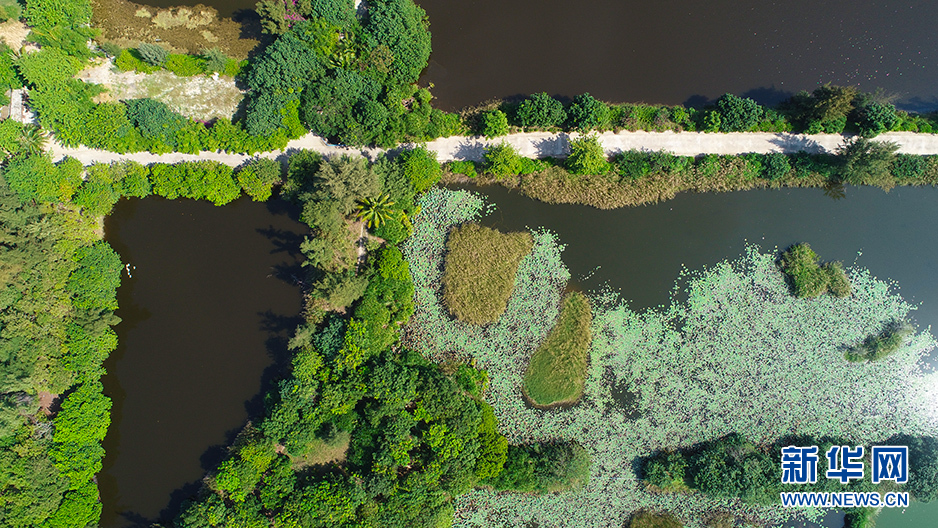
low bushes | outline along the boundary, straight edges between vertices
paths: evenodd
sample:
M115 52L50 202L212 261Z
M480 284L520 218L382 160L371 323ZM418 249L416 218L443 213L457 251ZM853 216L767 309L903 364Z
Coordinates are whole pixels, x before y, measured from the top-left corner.
M780 267L789 279L793 293L798 297L808 298L815 297L829 291L837 297L845 297L851 294L850 284L844 272L841 262L831 262L821 266L818 261L819 257L805 242L793 246L783 253L780 260Z
M587 372L589 348L591 341L591 326L592 318L589 302L585 296L578 292L571 292L564 297L562 309L558 321L545 340L533 354L524 377L524 393L535 405L544 406L573 403L581 397Z
M874 362L882 359L898 350L906 338L914 332L912 326L906 322L897 321L888 325L882 332L868 336L862 343L848 350L844 355L847 360L853 362Z
M445 302L450 312L458 319L474 324L482 325L494 322L505 309L514 286L515 276L519 263L533 248L533 239L528 232L504 233L474 223L452 229L449 236L442 287Z
M543 493L564 491L580 487L588 481L590 461L588 452L576 442L541 443L508 447L507 456L504 467L496 477L482 481L481 484L490 486L499 491L509 491Z

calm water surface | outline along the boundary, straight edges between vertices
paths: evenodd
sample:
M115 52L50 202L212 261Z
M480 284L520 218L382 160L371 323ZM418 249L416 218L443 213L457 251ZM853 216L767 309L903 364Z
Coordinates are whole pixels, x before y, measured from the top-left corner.
M182 500L196 491L205 471L218 462L238 429L261 410L258 396L286 360L285 337L297 326L301 305L300 291L293 284L299 240L305 230L284 202L255 203L244 198L220 208L204 201L152 199L121 201L106 223L107 240L131 267L132 279L125 272L118 294L120 323L116 328L121 346L106 362L105 393L113 399L112 421L104 446L107 453L99 480L104 508L101 527L147 526L162 516L173 516Z

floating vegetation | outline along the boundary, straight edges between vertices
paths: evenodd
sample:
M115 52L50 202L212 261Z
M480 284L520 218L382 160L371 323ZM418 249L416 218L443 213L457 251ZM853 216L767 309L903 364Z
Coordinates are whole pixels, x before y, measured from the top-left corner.
M612 293L593 295L593 341L583 401L566 410L539 410L526 406L521 396L522 378L531 356L556 322L563 287L570 275L560 259L562 249L553 233L534 230L534 249L520 264L512 297L500 321L484 329L452 320L441 305L439 287L447 232L452 226L479 218L485 206L478 194L436 188L425 197L405 249L414 278L418 308L407 330L408 342L429 355L470 358L489 373L490 384L487 400L493 405L501 431L513 443L559 440L580 442L591 454L591 474L588 484L578 492L533 496L475 490L457 499L456 527L496 526L621 527L636 511L669 512L689 527L701 527L716 512L732 512L735 517L778 524L793 515L823 516L823 511L750 506L733 499L713 499L700 494L654 493L639 482L638 460L666 448L682 448L740 431L755 442L770 442L789 434L831 435L850 438L867 446L897 433L928 434L938 427L938 374L923 374L919 360L937 344L928 331L907 337L897 352L862 369L843 361L844 349L866 339L870 328L882 328L895 320L906 320L912 308L892 288L863 269L847 268L853 293L850 297L803 299L792 296L774 257L751 247L742 256L681 278L684 287L665 310L634 311ZM616 404L614 391L635 394L635 410Z

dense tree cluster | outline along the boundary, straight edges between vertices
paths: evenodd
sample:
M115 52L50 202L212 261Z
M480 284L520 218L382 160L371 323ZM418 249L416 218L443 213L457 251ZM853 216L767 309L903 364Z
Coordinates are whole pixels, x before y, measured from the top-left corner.
M375 144L393 146L404 140L422 140L462 132L462 127L456 114L446 114L430 106L430 92L414 85L427 63L430 51L430 36L425 12L411 0L380 0L368 3L367 15L357 16L351 1L331 0L296 2L290 8L281 0L268 0L259 4L267 30L280 35L252 64L245 78L250 90L245 125L252 134L269 134L281 128L309 130L348 145Z

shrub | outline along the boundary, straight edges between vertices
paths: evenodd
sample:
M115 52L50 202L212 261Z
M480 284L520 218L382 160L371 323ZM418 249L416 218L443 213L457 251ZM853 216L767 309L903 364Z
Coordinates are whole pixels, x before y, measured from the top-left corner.
M158 45L147 43L143 43L138 46L137 50L140 59L151 66L162 67L166 62L169 56L169 52L164 48Z
M28 24L37 29L48 29L56 26L77 27L90 23L92 12L91 6L88 0L27 0L24 15Z
M81 70L81 62L61 50L54 48L46 48L37 52L25 53L15 63L17 69L30 86L51 86L65 83Z
M595 99L588 92L575 97L567 111L568 121L571 128L582 131L586 131L603 127L608 122L608 109L604 103Z
M108 214L121 197L121 187L115 185L114 175L107 164L95 164L87 168L87 175L75 195L73 202L92 215L99 216Z
M141 59L138 51L133 49L124 49L117 57L114 64L122 71L138 71L142 73L152 73L159 70L161 67L151 65L145 62Z
M788 155L778 152L772 152L763 156L762 175L766 180L775 181L785 178L791 170L791 166Z
M147 98L126 100L127 118L140 132L144 137L152 140L159 144L175 147L177 134L187 125L187 120L182 116L174 112L164 103Z
M668 452L662 452L657 455L646 460L643 470L644 474L644 479L648 484L667 491L684 491L689 489L685 481L688 462L681 453L672 451Z
M565 166L571 173L581 175L603 175L608 173L612 169L611 164L607 161L603 147L600 142L598 137L594 135L590 135L570 140L570 146L571 152L565 162Z
M928 166L928 159L924 156L899 153L895 156L891 172L897 178L901 180L916 180L925 177Z
M884 358L898 350L904 342L905 338L912 334L913 328L909 323L896 321L890 324L881 333L868 336L861 344L848 350L845 354L845 358L851 362L874 362Z
M521 158L512 146L505 142L495 145L491 145L486 148L484 155L485 160L484 164L486 172L498 178L519 174L521 166Z
M888 189L895 185L895 180L891 173L896 150L898 150L898 144L891 142L881 142L873 141L863 137L858 137L846 141L837 150L837 159L839 167L839 177L841 181L855 185L875 185Z
M779 485L778 464L772 458L743 437L737 434L732 434L724 438L708 443L700 453L692 457L690 466L694 487L702 492L715 497L738 498L747 503L754 504L770 504L778 500L778 489Z
M494 478L482 482L500 491L546 493L562 491L578 488L588 481L590 461L588 452L576 442L567 443L544 443L516 446L509 446L505 464L501 472Z
M520 175L524 175L535 174L545 169L549 166L548 163L542 160L519 156L518 173Z
M467 224L451 231L448 240L444 274L442 283L444 300L448 309L457 319L479 325L483 325L496 321L506 307L514 286L516 272L521 261L533 248L533 239L528 232L503 233L477 224Z
M204 73L205 69L204 62L201 58L194 56L178 54L169 54L163 65L165 69L179 76L187 77Z
M404 176L411 182L416 192L420 193L425 191L437 183L442 176L442 169L439 163L436 159L436 153L430 151L423 145L402 152L398 159Z
M200 54L203 61L203 67L205 72L217 72L226 73L227 66L232 60L217 47L205 49ZM233 62L237 64L237 60Z
M561 103L546 93L545 92L533 94L519 105L516 114L518 123L523 127L549 128L562 125L567 118L566 114Z
M241 188L255 201L265 201L270 198L272 191L272 187L276 184L281 182L282 176L281 166L279 162L264 158L256 158L252 160L237 173L237 181Z
M99 49L103 52L106 56L116 58L120 56L124 50L122 47L112 42L103 42L98 44Z
M763 108L750 98L741 98L732 94L725 94L717 100L716 107L720 115L720 130L726 132L734 132L747 131L755 127L759 122L763 115Z
M554 327L543 343L534 351L524 378L523 391L533 403L539 406L547 406L573 403L582 396L586 376L591 334L590 330L592 319L589 302L585 296L578 292L570 292L564 299L560 315Z
M896 108L890 104L873 101L857 109L857 120L856 125L861 135L868 138L873 137L883 132L891 130L898 125L900 120L896 112Z
M482 135L488 138L492 138L507 135L509 131L508 121L505 113L499 110L493 110L484 113L482 117Z
M839 262L832 262L820 267L818 255L805 242L793 246L781 255L781 269L788 277L794 293L797 297L809 298L818 296L830 290L835 296L842 297L850 295L851 291L849 282Z
M466 160L462 161L452 161L447 163L446 167L448 171L454 174L461 174L474 179L477 175L476 166L474 162Z

